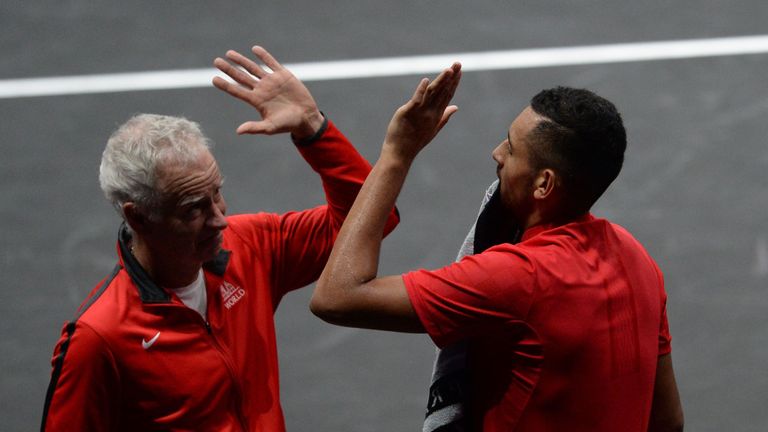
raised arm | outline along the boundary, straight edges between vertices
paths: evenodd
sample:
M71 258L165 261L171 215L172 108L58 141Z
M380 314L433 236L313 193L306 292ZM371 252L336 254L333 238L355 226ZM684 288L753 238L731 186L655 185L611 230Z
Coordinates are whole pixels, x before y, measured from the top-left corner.
M233 228L254 239L254 244L270 243L275 262L273 267L275 286L274 297L277 301L285 292L302 287L316 280L323 268L340 227L371 168L370 164L359 154L334 124L323 117L309 91L304 84L262 47L255 46L252 51L262 65L234 51L228 51L225 59L217 58L213 64L235 82L218 77L213 79L213 84L223 91L247 103L258 111L262 119L243 123L237 129L237 133L264 134L290 133L301 155L321 178L326 196L327 205L299 212L290 212L272 219L272 227L263 230L263 225L246 223ZM393 205L389 210L387 232L392 231L399 220ZM264 240L265 231L271 236Z
M397 110L389 125L379 159L368 177L343 225L328 262L318 282L311 304L312 311L322 319L335 324L357 327L414 332L424 332L423 327L413 309L400 276L377 278L378 264L383 229L387 216L399 193L411 164L420 150L426 146L446 123L457 107L448 105L458 85L461 75L460 64L456 63L439 75L433 82L423 79L408 102Z
M262 47L254 46L252 50L257 58L264 66L232 50L226 53L227 60L218 57L213 64L233 80L232 82L216 76L212 83L223 91L245 102L257 110L262 119L244 122L236 129L239 134L267 134L290 133L301 154L314 170L321 176L332 218L339 228L360 187L370 170L370 165L354 148L338 129L321 114L314 99L304 84Z

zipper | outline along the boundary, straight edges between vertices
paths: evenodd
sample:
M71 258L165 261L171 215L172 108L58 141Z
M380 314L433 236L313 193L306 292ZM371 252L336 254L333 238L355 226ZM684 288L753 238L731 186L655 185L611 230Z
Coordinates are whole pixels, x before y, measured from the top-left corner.
M205 329L211 340L213 345L222 358L228 371L233 384L236 405L235 413L240 423L242 430L245 432L249 430L246 422L242 414L242 410L243 392L236 374L234 365L232 363L226 352L214 334L211 326L209 322L197 313L193 311L204 323Z
M208 320L203 318L198 312L193 310L182 304L171 302L164 305L182 308L195 316L198 321L202 323L206 333L209 337L214 348L221 357L230 376L232 382L235 399L235 413L238 420L243 431L247 432L249 429L245 420L242 414L243 391L237 378L234 366L222 345L218 341Z

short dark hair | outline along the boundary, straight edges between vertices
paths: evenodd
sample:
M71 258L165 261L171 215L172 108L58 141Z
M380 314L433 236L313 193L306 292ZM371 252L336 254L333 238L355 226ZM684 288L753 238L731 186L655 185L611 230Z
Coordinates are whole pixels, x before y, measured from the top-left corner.
M530 105L534 112L545 118L531 131L531 162L535 169L551 168L561 175L568 209L576 213L587 212L618 175L622 167L626 145L626 133L621 116L613 103L587 90L559 86L554 88L541 91L532 98Z

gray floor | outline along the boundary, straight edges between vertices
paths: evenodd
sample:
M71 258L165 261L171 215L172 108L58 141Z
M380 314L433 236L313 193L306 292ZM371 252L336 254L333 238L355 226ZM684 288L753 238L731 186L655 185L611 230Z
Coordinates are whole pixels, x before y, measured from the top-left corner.
M650 250L666 274L674 360L690 431L764 431L768 426L768 347L768 203L767 180L768 93L764 86L768 54L655 62L467 73L455 98L461 111L416 162L399 203L404 222L385 244L382 272L397 273L420 267L434 268L450 261L474 214L483 189L495 177L490 151L503 137L509 123L536 90L561 84L590 88L614 101L622 110L631 139L624 171L594 211L627 226ZM204 67L228 48L244 50L258 41L286 63L391 56L765 34L768 3L760 1L686 0L670 2L555 1L551 2L463 1L316 2L291 0L271 3L228 2L228 7L206 2L7 2L0 4L0 79ZM216 154L227 179L226 194L231 212L280 211L314 205L322 200L319 183L284 138L236 137L234 127L254 114L212 88L0 100L2 151L0 162L0 270L4 278L0 295L0 430L21 431L37 429L50 370L50 356L63 322L71 317L88 290L113 267L117 217L101 197L96 180L99 155L111 130L134 112L182 114L199 121L217 145ZM307 310L309 289L287 297L278 312L283 404L291 431L402 431L419 429L434 348L427 337L335 328L317 321ZM389 117L411 92L418 76L310 83L319 104L370 160L376 156Z

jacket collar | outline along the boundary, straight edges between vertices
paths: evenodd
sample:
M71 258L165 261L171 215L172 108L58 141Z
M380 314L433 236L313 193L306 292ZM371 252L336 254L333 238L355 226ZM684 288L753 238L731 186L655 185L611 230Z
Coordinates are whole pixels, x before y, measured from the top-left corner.
M118 252L120 263L125 269L137 288L142 302L147 303L167 303L171 301L171 297L169 293L160 287L154 282L143 268L130 250L130 244L132 236L124 221L120 227L118 235ZM214 259L203 264L204 269L218 276L223 276L230 258L231 252L223 249L222 248Z

